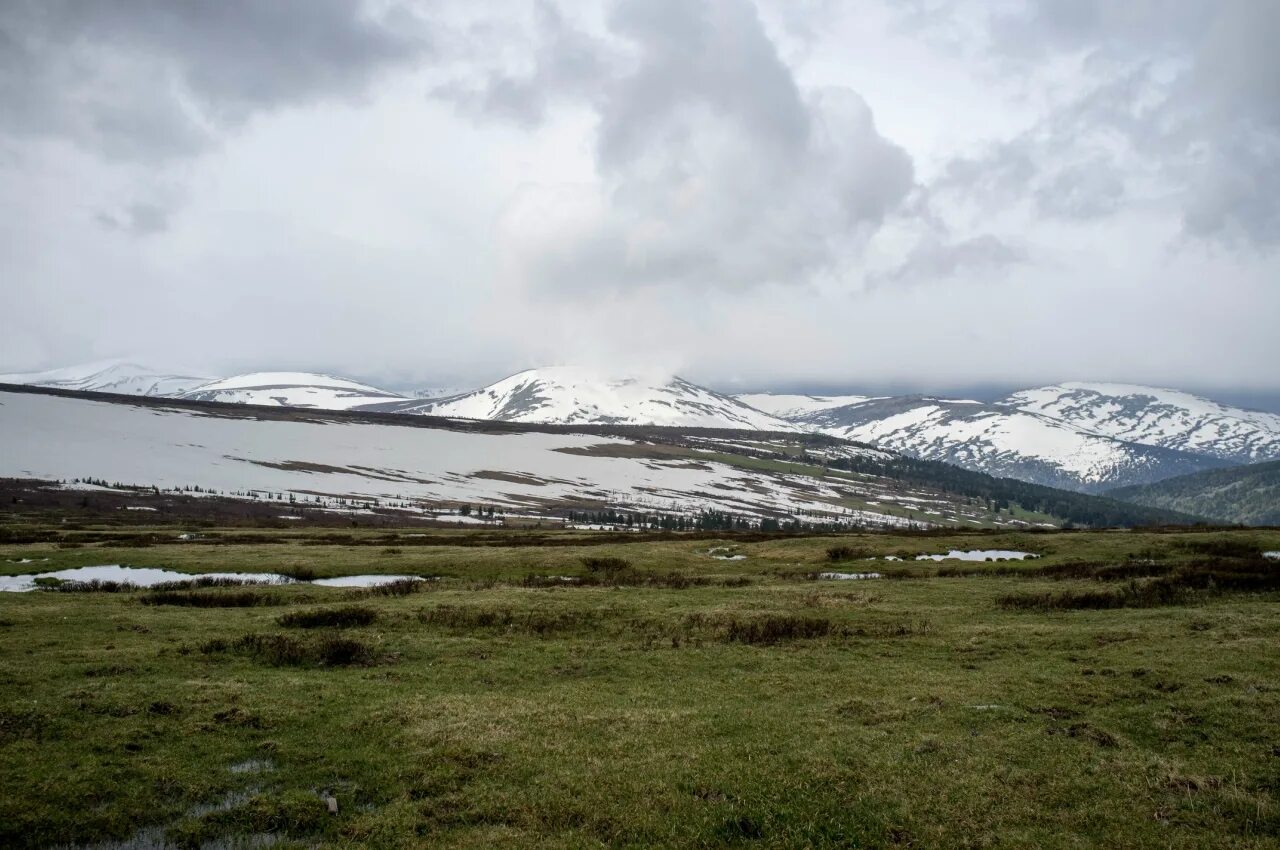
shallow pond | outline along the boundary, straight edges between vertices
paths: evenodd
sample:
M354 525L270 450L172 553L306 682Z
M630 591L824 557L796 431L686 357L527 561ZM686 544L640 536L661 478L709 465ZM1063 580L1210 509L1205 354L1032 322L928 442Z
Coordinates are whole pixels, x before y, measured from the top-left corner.
M16 576L0 576L0 591L21 592L38 589L37 579L50 579L67 582L113 582L144 588L175 582L189 582L202 579L222 580L256 584L307 584L336 587L372 587L403 580L420 580L421 577L400 575L358 575L319 579L303 582L279 574L269 573L211 573L191 574L156 568L142 568L119 565L98 565Z
M935 561L950 560L976 561L1020 560L1040 557L1032 553L1009 550L952 550L945 554L922 554L916 556L916 560L931 560Z

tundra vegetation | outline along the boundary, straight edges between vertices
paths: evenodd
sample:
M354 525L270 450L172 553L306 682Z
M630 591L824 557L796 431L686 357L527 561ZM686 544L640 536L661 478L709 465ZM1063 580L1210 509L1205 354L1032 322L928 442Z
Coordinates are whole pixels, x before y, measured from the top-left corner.
M1278 530L711 536L465 530L199 528L151 527L7 522L0 546L0 571L16 575L103 563L167 568L183 572L268 572L305 578L377 573L429 577L359 590L294 583L265 586L208 583L150 589L52 583L28 593L0 593L0 846L124 846L489 847L1276 847L1280 835L1280 563L1261 556L1280 549ZM955 550L1031 551L1036 560L995 562L915 561L914 556ZM855 583L817 578L834 562L884 577Z

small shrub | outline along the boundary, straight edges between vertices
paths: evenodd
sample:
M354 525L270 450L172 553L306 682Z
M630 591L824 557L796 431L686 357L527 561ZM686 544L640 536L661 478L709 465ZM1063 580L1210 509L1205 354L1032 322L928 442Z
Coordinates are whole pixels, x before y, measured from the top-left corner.
M311 581L319 577L314 569L304 565L295 565L277 568L276 572L296 581Z
M319 628L324 627L335 628L368 626L377 620L377 613L372 609L360 606L346 606L340 608L318 609L290 612L279 617L277 621L281 626L295 628Z
M602 573L607 574L631 570L631 563L624 558L616 557L587 557L582 559L583 564L590 573L595 574Z
M859 559L870 557L870 553L866 549L853 547L846 545L839 545L831 547L826 550L826 559L832 562L836 562Z

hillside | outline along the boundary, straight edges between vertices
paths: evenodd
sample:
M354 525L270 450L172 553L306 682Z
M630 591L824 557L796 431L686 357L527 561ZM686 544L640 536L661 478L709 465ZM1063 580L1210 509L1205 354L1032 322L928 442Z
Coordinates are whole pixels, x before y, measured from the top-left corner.
M1060 421L1087 431L1123 441L1210 456L1234 463L1252 463L1280 458L1280 415L1224 405L1189 393L1167 389L1109 383L1066 383L1017 392L1005 399L1003 404Z
M1106 493L1112 498L1156 508L1188 512L1227 523L1239 523L1251 525L1280 525L1280 460L1226 469L1214 470L1172 478L1142 486L1119 488Z
M209 378L169 374L144 366L118 361L104 361L38 372L0 374L0 383L42 386L70 390L106 392L130 395L166 396L179 394L210 380Z
M1224 461L1212 457L1126 442L1090 432L1062 421L1000 405L922 397L898 397L871 400L856 404L821 410L796 417L793 421L802 427L896 451L916 458L940 461L1000 477L1008 477L1048 486L1096 493L1118 484L1143 483L1223 465Z
M389 506L418 514L451 514L463 505L484 505L500 513L545 516L624 511L650 517L732 517L744 527L803 525L814 527L1030 527L1063 524L1130 525L1187 521L1187 516L981 476L941 464L917 461L820 435L616 426L548 426L474 422L356 412L317 412L197 402L116 399L56 391L0 389L0 439L10 450L0 457L0 477L55 481L74 487L192 492L227 497L278 501L283 515L295 504L314 509L347 511Z

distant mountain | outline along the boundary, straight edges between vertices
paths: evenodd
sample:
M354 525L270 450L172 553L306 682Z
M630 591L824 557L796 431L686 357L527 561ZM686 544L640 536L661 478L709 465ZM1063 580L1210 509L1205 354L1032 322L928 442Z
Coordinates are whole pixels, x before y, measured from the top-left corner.
M1280 525L1280 460L1224 469L1214 470L1162 480L1151 484L1121 488L1109 491L1107 495L1112 498L1146 506L1195 514L1226 523L1240 523L1252 525Z
M195 387L185 392L171 394L176 397L191 400L341 410L374 404L406 400L404 396L354 381L329 375L300 372L258 372L216 380Z
M521 372L478 390L445 398L381 404L367 409L474 419L532 423L583 424L626 424L787 431L799 431L799 426L759 410L740 401L676 377L664 382L635 378L610 378L586 369L571 367L548 367Z
M40 372L0 374L0 383L35 385L74 390L103 392L133 395L160 396L175 395L206 382L210 378L161 373L152 368L119 361L102 361Z
M1067 422L1000 404L913 396L877 399L797 416L792 421L805 428L899 452L918 458L943 461L988 474L1086 492L1095 492L1124 484L1143 483L1225 465L1226 461L1210 456L1127 442L1090 432Z
M855 404L870 400L873 397L858 395L824 396L768 393L735 394L736 399L750 406L780 418L789 419L827 409Z
M1066 383L1017 392L1005 399L1003 403L1031 413L1049 417L1091 432L1124 441L1211 456L1236 463L1252 463L1280 458L1280 415L1231 407L1180 391L1122 384L1094 383Z

